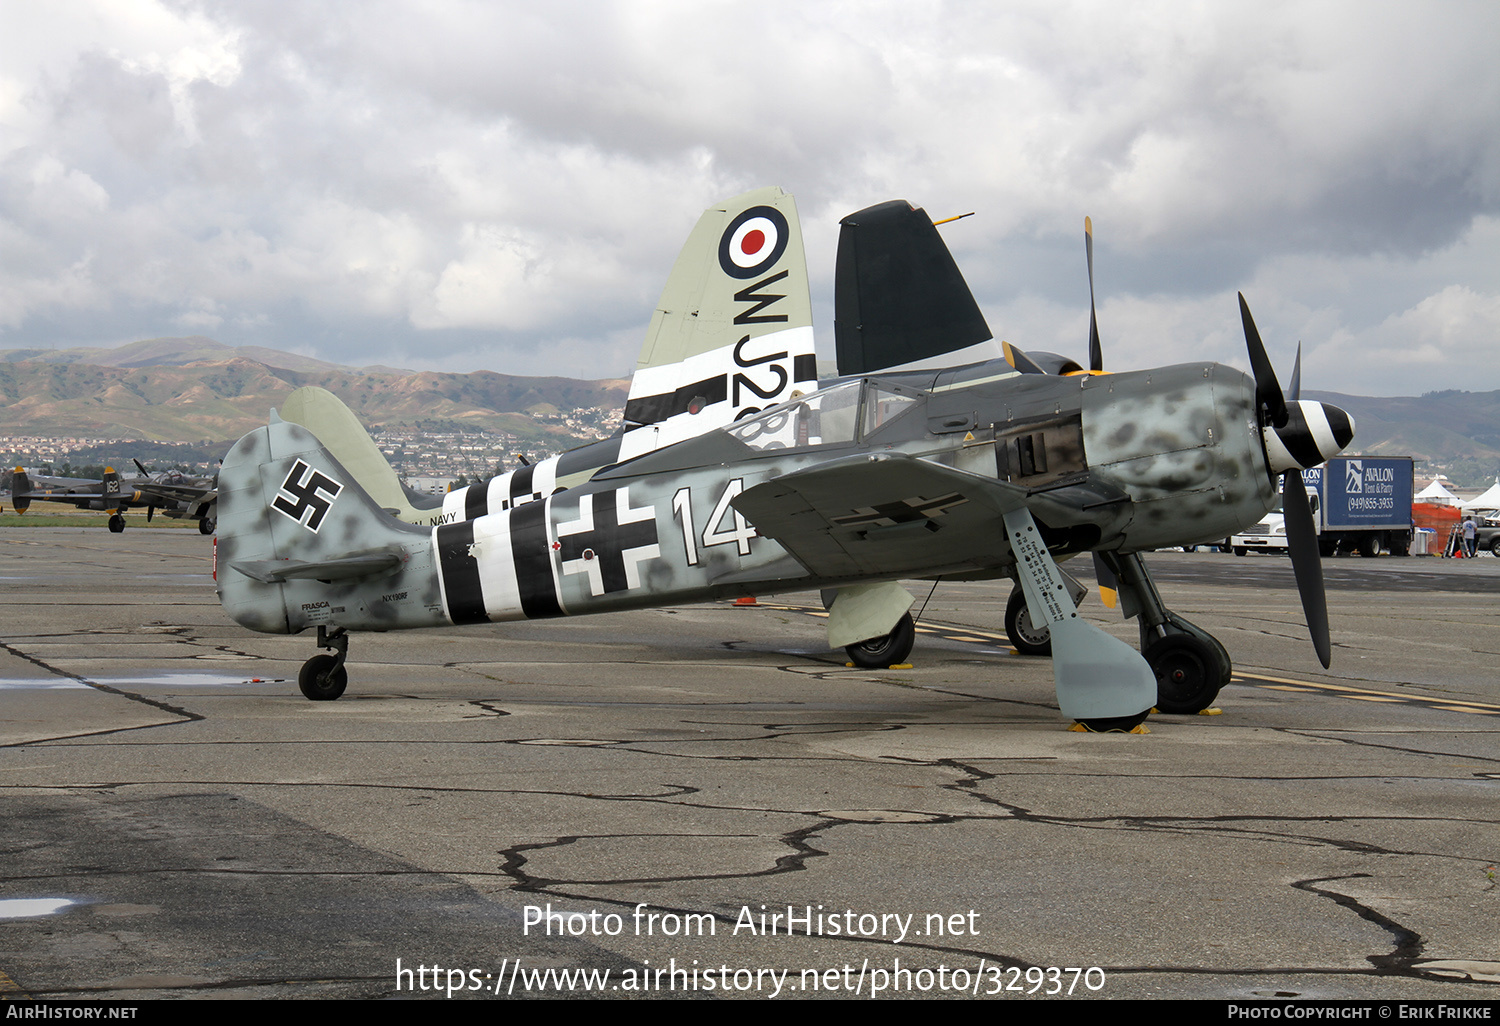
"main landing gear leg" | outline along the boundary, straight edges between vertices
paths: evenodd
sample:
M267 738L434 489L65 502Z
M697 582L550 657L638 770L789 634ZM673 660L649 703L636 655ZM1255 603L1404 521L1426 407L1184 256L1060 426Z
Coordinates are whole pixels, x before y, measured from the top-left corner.
M316 655L305 662L300 671L298 681L301 691L308 699L316 701L331 701L341 697L347 685L347 673L344 667L346 661L349 639L345 628L335 627L331 630L325 625L319 625L318 630L318 648L334 650L335 655Z
M1023 507L1003 514L1006 537L1015 556L1017 575L1033 625L1046 624L1052 641L1052 667L1059 708L1063 715L1094 731L1132 730L1144 720L1156 697L1156 682L1149 666L1136 651L1079 616L1064 577L1051 556L1030 512Z
M1171 714L1194 714L1210 707L1222 686L1229 682L1233 665L1225 647L1211 634L1165 607L1140 554L1101 553L1104 561L1116 575L1122 596L1126 598L1125 615L1139 615L1140 648L1158 681L1158 711Z

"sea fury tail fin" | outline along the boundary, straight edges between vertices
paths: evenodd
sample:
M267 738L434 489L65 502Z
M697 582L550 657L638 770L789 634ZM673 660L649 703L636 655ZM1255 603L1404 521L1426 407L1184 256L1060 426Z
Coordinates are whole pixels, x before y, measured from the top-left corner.
M280 412L281 419L306 427L347 470L376 504L407 523L422 524L441 512L442 497L415 495L405 488L393 468L353 412L335 395L322 388L308 386L296 390L283 402Z
M413 523L448 524L508 510L582 484L603 468L723 426L817 387L817 370L805 257L794 198L773 186L751 192L705 211L679 254L648 329L624 411L625 433L448 493L440 511L423 511Z
M432 554L431 530L398 522L383 511L360 486L356 477L304 427L282 421L273 414L271 423L242 437L226 458L220 471L216 579L220 599L228 614L245 627L266 633L296 633L310 626L370 630L447 624Z
M626 430L620 458L630 458L725 425L817 387L817 371L805 256L794 199L777 187L753 191L704 212L677 259L650 324L625 409Z

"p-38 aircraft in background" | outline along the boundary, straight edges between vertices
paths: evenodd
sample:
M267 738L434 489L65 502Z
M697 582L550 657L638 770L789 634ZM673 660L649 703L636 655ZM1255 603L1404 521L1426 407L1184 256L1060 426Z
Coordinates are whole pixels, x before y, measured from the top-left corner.
M58 477L32 477L21 467L16 467L12 480L12 506L18 514L24 514L35 500L70 504L80 509L111 513L106 525L112 533L122 533L126 528L125 512L132 508L146 507L148 522L157 511L170 518L197 520L201 534L213 534L215 523L216 488L212 477L197 477L174 471L152 473L137 460L138 477L124 479L110 466L101 480Z
M876 666L899 662L911 649L910 597L895 581L1017 579L1029 622L1050 635L1057 698L1062 714L1099 730L1134 726L1153 707L1186 713L1207 707L1230 674L1230 658L1215 638L1164 607L1141 557L1144 551L1222 538L1263 515L1276 498L1276 479L1324 461L1352 441L1353 422L1336 406L1285 399L1242 297L1241 309L1254 377L1212 362L1106 374L1098 341L1092 343L1089 372L1063 357L1005 347L1005 360L960 363L991 335L936 230L923 212L897 200L844 218L836 279L839 370L850 377L664 445L602 463L560 491L422 527L392 517L314 431L276 416L233 446L221 470L216 580L225 610L245 627L272 634L317 630L321 654L304 663L298 684L310 699L335 699L345 690L349 632L533 619L812 589L830 591L829 641ZM1056 564L1085 551L1140 625L1143 655L1077 616L1080 589ZM1311 515L1287 511L1294 565L1314 644L1327 664L1328 629ZM678 386L663 409L692 418L710 395ZM725 228L715 260L734 259L733 238ZM728 343L732 357L749 348L743 339Z

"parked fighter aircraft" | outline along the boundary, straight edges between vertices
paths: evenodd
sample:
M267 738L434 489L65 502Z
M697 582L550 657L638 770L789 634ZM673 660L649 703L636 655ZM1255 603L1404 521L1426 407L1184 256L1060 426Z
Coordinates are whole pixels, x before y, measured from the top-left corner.
M15 468L12 487L12 504L17 513L24 513L34 501L40 500L70 504L80 509L110 512L108 527L112 533L122 533L126 525L124 514L128 509L146 507L148 522L158 510L167 517L197 519L200 532L206 535L214 532L217 493L213 478L196 477L176 472L152 474L136 460L141 477L124 479L110 466L101 480L53 477L32 478L20 467Z
M1342 410L1315 402L1286 403L1242 300L1254 380L1225 365L1191 364L1138 372L1068 376L1045 372L1052 356L1009 351L1014 365L986 363L893 378L866 377L834 385L606 469L565 492L427 530L389 518L313 433L276 417L235 444L221 470L217 588L227 612L245 627L274 634L318 628L319 646L335 652L307 660L298 680L308 698L336 699L345 689L348 632L538 618L815 588L838 589L829 618L830 638L873 664L889 665L911 648L911 622L894 580L1018 578L1030 618L1050 630L1057 696L1064 715L1101 728L1134 725L1158 702L1169 712L1203 709L1229 675L1229 656L1210 635L1164 608L1139 556L1145 550L1219 538L1259 518L1275 498L1274 477L1323 461L1352 440L1352 424ZM1054 560L1092 550L1113 575L1130 615L1140 615L1147 659L1078 617L1068 582ZM1327 630L1314 544L1311 583L1301 589L1315 641L1326 654ZM966 349L974 339L939 339L933 344Z

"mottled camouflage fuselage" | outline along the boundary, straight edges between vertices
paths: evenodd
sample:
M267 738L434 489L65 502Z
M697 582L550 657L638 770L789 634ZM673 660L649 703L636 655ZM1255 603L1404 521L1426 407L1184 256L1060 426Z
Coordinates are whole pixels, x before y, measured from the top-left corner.
M314 625L379 630L557 616L903 578L1004 576L1014 565L1000 517L1013 509L1028 508L1058 558L1097 548L1127 552L1220 539L1261 517L1274 500L1248 376L1219 364L1193 364L1111 375L1018 375L1006 365L980 365L896 380L845 384L836 407L826 390L606 470L578 488L466 522L423 528L402 524L378 510L309 431L279 421L243 437L221 470L217 580L224 607L243 626L268 633L294 633Z

